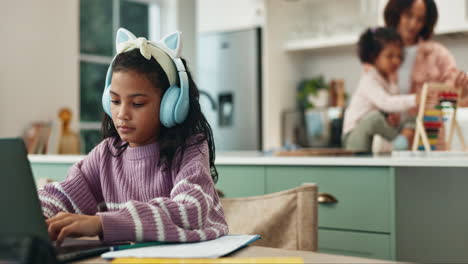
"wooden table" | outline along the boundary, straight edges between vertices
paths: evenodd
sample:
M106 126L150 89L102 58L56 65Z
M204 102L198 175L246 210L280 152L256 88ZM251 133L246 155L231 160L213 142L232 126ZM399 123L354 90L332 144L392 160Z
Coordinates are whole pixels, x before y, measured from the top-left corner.
M306 251L287 250L283 249L271 248L255 246L248 246L229 256L230 257L301 257L304 259L304 263L367 263L377 264L380 263L398 263L398 262L386 260L372 259L363 258L347 256L326 254L314 252ZM109 261L99 258L94 258L88 260L76 262L75 263L85 264L86 263L90 264L109 263Z

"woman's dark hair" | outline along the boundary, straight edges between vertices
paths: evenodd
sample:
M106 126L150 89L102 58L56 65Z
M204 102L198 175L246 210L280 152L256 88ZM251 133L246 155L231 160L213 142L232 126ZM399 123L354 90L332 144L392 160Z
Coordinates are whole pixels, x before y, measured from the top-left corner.
M391 28L381 27L375 28L369 28L363 32L360 36L358 43L358 55L361 62L373 64L382 50L386 44L395 43L399 45L403 48L403 42L399 34L395 30Z
M160 151L160 161L165 161L171 163L176 154L183 156L185 150L189 147L196 145L200 145L207 140L209 151L209 160L212 179L217 183L218 174L214 164L215 156L215 146L211 128L203 114L199 102L199 91L190 74L186 62L182 58L182 61L186 68L189 82L189 102L190 106L187 118L182 123L170 128L162 126L158 136ZM170 86L167 76L160 65L153 57L149 60L145 59L141 54L139 49L135 49L131 51L122 53L116 56L112 65L112 73L118 72L133 71L145 75L150 82L156 87L162 89L163 95ZM118 151L116 155L120 155L129 144L123 144L111 118L105 114L102 124L102 130L103 138L113 137L117 139L112 143Z
M415 0L389 0L384 10L384 18L386 26L391 27L396 29L399 24L401 16L405 11L411 8ZM433 34L433 31L438 19L438 12L437 7L434 0L424 0L426 8L426 14L425 18L426 20L422 29L419 35L422 39L426 40L431 38Z

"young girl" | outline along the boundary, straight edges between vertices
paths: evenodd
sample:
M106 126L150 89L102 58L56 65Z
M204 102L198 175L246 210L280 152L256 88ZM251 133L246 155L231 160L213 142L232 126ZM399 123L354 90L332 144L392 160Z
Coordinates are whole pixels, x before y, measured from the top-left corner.
M406 111L416 106L419 101L419 97L414 94L406 95L399 95L399 90L394 81L390 77L396 73L402 61L403 57L402 51L403 43L397 32L392 29L380 27L368 29L360 36L358 43L358 54L361 62L372 66L363 71L357 88L352 97L349 105L345 113L343 129L343 144L346 149L356 151L370 152L372 149L372 142L373 136L377 134L390 141L396 138L399 133L399 117L393 113Z
M137 38L126 29L119 29L117 36L117 54L108 70L103 97L103 106L106 113L102 126L104 140L91 151L88 156L71 168L65 181L46 185L39 193L50 237L60 245L65 237L98 236L105 242L126 241L173 241L188 242L215 239L229 232L215 187L217 172L214 165L215 151L211 129L200 109L198 91L189 72L185 70L185 62L179 58L181 45L179 32L169 35L158 42L150 42L143 38Z

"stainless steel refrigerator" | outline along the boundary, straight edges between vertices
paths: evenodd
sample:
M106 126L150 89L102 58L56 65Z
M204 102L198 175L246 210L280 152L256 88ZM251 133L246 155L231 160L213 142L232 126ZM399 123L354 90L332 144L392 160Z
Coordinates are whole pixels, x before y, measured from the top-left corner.
M217 150L260 150L262 142L261 98L261 32L259 28L229 32L213 33L203 33L198 35L197 52L197 64L195 76L195 80L201 93L200 98L201 108L213 130L214 138Z

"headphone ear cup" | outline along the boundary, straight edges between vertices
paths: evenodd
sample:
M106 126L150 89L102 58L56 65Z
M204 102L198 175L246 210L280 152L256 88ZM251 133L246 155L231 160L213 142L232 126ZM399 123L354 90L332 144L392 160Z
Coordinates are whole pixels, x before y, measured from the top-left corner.
M102 95L102 103L103 109L108 116L111 117L112 117L110 106L111 102L110 94L110 90L111 86L109 84L104 90L104 91Z
M187 117L188 116L189 106L189 101L185 99L188 99L186 98L177 98L178 101L175 106L174 113L175 122L179 124L183 123ZM182 88L179 88L179 90L180 92ZM181 96L180 94L179 97Z
M161 101L160 110L160 120L163 125L168 128L172 127L176 125L175 115L174 114L177 101L180 94L180 88L177 86L171 86L165 93Z

